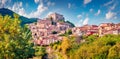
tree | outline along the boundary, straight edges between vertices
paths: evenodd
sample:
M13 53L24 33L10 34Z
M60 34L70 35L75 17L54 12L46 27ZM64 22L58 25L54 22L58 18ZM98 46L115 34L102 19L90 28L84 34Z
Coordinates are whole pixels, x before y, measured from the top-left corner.
M120 51L119 53L120 49L119 46L120 48L120 35L104 35L106 36L98 37L97 40L93 39L92 38L92 37L89 38L93 40L93 42L87 43L82 44L78 50L74 53L73 54L72 56L71 54L71 59L74 59L72 58L77 59L119 59L120 57Z
M69 29L67 32L68 35L71 35L72 34L72 30Z
M120 57L120 43L116 43L116 45L115 45L109 49L109 51L108 58L111 59L119 59Z
M87 40L85 41L92 42L98 38L98 35L89 35L91 36L86 36L88 37L83 39Z
M20 25L20 21L21 22L19 19L19 16L15 14L14 13L14 18L10 18L12 17L7 15L5 16L1 16L0 14L0 59L25 59L30 57L34 55L33 43L31 41L32 37L31 39L31 33L27 27L28 26L24 26L23 29Z
M66 21L66 23L68 23L72 26L70 27L75 27L75 25L69 21Z
M35 56L39 58L43 58L41 57L44 56L46 53L46 51L44 47L40 46L36 46L34 47L35 51Z
M70 47L70 42L68 38L66 37L65 36L61 44L61 48L63 53L65 54Z

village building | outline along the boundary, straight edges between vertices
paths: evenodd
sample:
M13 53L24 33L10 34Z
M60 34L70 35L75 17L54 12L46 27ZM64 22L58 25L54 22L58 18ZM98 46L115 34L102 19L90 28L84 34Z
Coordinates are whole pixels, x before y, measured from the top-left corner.
M63 34L64 34L66 30L69 30L67 29L72 28L70 24L65 22L59 22L62 21L60 20L65 21L63 15L58 14L56 13L52 13L54 14L50 14L48 17L43 19L44 20L41 19L39 20L35 23L29 24L29 29L31 30L33 39L34 39L34 43L37 45L48 45L55 42L62 40L62 37L58 35Z
M79 36L87 35L85 36L93 35L97 35L102 36L108 34L113 34L117 35L120 34L120 23L116 24L112 23L101 23L99 26L95 25L84 25L80 27L71 27L71 24L70 24L66 22L65 21L63 15L61 15L57 13L53 13L53 14L48 15L48 17L43 19L39 19L36 23L33 23L29 24L29 29L31 30L33 39L34 39L34 43L37 45L48 45L55 42L60 41L64 38L59 35L64 34L65 34L66 31L70 30L72 31L72 35Z
M109 23L103 23L99 25L99 36L102 36L108 34L118 34L116 35L120 34L120 30L118 29L120 29L120 25L119 24Z
M63 20L64 22L64 18L63 15L61 15L57 13L53 13L49 15L48 14L48 18L54 20L54 21Z

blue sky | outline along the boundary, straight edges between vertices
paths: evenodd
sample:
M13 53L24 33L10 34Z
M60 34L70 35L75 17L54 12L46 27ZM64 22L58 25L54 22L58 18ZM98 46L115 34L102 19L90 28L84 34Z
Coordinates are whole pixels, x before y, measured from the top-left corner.
M87 24L94 24L99 25L101 23L106 23L111 22L116 23L120 23L120 1L118 0L0 0L0 7L1 7L5 6L3 7L10 9L15 12L26 17L31 18L42 18L40 19L47 17L45 16L51 13L56 12L62 14L65 18L65 20L68 20L75 24L77 26L81 26Z

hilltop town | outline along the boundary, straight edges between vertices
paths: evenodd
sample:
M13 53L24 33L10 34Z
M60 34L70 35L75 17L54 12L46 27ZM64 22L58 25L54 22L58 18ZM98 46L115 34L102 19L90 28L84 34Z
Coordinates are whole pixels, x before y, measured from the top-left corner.
M102 23L99 25L86 25L79 27L75 27L69 22L65 21L65 18L63 17L64 16L57 13L53 13L49 15L47 15L49 16L43 19L39 19L36 23L33 23L29 24L29 29L31 30L33 39L34 39L34 43L38 45L48 45L55 42L61 41L63 38L64 37L60 35L67 33L65 32L70 31L71 31L71 35L79 36L86 35L86 36L93 35L97 35L102 36L108 34L113 34L117 35L120 34L120 23L116 24L112 23Z

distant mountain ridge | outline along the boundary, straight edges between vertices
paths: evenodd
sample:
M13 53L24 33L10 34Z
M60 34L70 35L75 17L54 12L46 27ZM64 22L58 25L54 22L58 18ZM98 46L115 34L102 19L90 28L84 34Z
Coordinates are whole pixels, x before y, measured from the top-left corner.
M37 19L39 18L29 18L22 16L18 14L18 15L21 16L19 18L22 22L21 23L22 27L23 25L35 22L37 22ZM14 13L17 14L17 13L14 12L10 10L6 8L0 8L0 14L3 16L8 15L12 17L13 17L13 15Z

